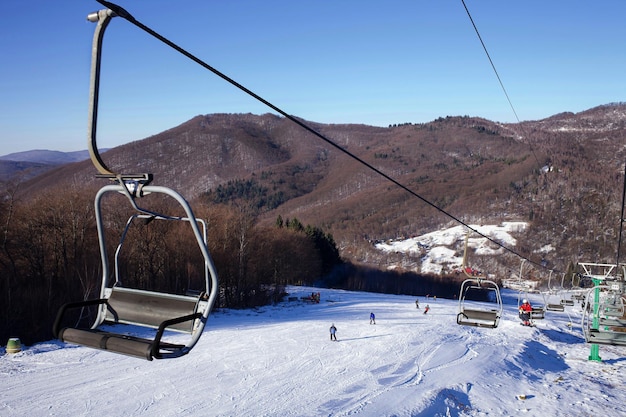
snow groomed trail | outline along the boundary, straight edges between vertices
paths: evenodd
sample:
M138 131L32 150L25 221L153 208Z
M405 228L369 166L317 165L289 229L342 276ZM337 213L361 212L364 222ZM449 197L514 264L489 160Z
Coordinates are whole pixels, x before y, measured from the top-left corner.
M298 299L254 310L213 312L198 346L187 356L175 360L150 362L51 341L27 347L20 353L0 356L0 377L4 385L0 398L0 416L95 416L106 415L159 416L432 416L565 416L614 415L626 402L625 382L626 348L600 346L601 363L588 361L590 346L584 343L579 329L580 306L567 307L566 313L546 312L546 319L536 321L536 327L529 328L519 325L516 293L504 291L505 309L499 328L485 329L456 325L457 301L420 297L420 310L415 307L415 297L292 287L289 295ZM320 290L320 304L306 303L299 298ZM338 342L329 341L330 323L336 324ZM376 313L376 325L369 325L369 312ZM422 314L427 303L431 308L428 314Z

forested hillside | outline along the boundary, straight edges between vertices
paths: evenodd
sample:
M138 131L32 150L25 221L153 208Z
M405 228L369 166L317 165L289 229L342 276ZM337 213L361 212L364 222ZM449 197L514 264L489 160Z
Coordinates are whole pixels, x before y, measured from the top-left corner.
M609 104L576 114L564 113L542 120L511 124L500 124L479 118L447 117L421 124L408 123L384 128L361 125L326 125L304 122L334 143L401 183L427 201L464 221L483 223L505 220L532 221L527 235L520 240L520 251L529 256L548 243L556 248L550 259L559 269L577 259L613 259L619 223L625 154L626 104ZM372 245L374 241L426 233L450 224L450 218L288 120L274 115L215 114L196 117L163 133L110 150L102 156L113 170L154 173L156 184L172 187L191 199L198 199L210 205L245 207L260 225L272 225L277 217L298 218L302 223L316 226L333 235L343 258L384 267L385 261ZM103 185L103 180L94 178L94 169L89 161L65 166L16 187L21 200L55 187Z

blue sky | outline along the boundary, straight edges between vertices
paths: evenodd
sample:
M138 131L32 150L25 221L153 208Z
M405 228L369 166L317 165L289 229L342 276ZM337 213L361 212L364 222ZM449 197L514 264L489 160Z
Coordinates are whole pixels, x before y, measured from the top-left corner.
M477 116L500 122L517 121L460 0L352 1L250 1L162 0L138 1L117 1L138 20L291 115L322 123L361 123L379 126L408 122L419 123L450 115ZM564 111L578 112L609 102L626 101L626 52L626 3L622 0L601 1L561 0L542 1L465 0L520 120L539 120ZM70 151L86 149L91 45L95 24L86 21L86 15L103 7L94 0L27 1L9 0L4 3L0 37L0 155L34 149ZM144 138L170 128L202 113L268 113L268 108L119 17L109 25L104 42L98 137L99 147L111 147Z

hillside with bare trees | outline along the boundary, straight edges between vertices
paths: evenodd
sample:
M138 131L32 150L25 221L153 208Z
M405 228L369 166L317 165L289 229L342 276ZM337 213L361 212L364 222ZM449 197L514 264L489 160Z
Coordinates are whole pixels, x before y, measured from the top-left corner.
M481 118L459 117L440 118L429 123L395 125L384 128L361 125L328 125L304 122L340 147L405 186L428 202L465 222L487 223L510 219L532 222L527 235L520 243L522 252L530 256L541 246L551 244L559 249L552 262L559 268L578 258L599 259L613 258L620 215L626 120L626 104L609 104L576 114L562 113L543 120L501 125ZM208 204L250 207L259 223L269 225L279 216L297 218L304 223L318 226L334 236L344 258L382 266L386 263L371 246L372 241L422 234L449 224L451 219L349 156L284 118L273 115L231 114L213 114L194 118L163 133L110 150L102 156L113 170L154 173L155 184L170 186L192 199L200 199ZM24 198L55 187L80 184L84 187L102 184L89 161L64 166L18 186Z

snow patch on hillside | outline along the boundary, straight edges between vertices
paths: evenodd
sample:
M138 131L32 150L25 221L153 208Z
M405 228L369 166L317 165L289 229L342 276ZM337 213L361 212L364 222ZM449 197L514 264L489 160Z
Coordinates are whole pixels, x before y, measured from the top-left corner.
M421 255L421 273L427 273L440 274L444 268L451 270L462 267L464 241L467 231L465 226L460 225L450 228L432 232L408 239L394 240L384 243L379 243L374 246L381 251L392 253L406 253L414 255ZM503 222L499 225L468 225L482 235L486 236L508 247L514 247L518 241L511 234L525 231L528 226L527 222L514 222ZM473 232L468 239L468 247L472 248L477 255L493 255L502 253L503 249L479 234ZM458 250L459 244L462 249Z

